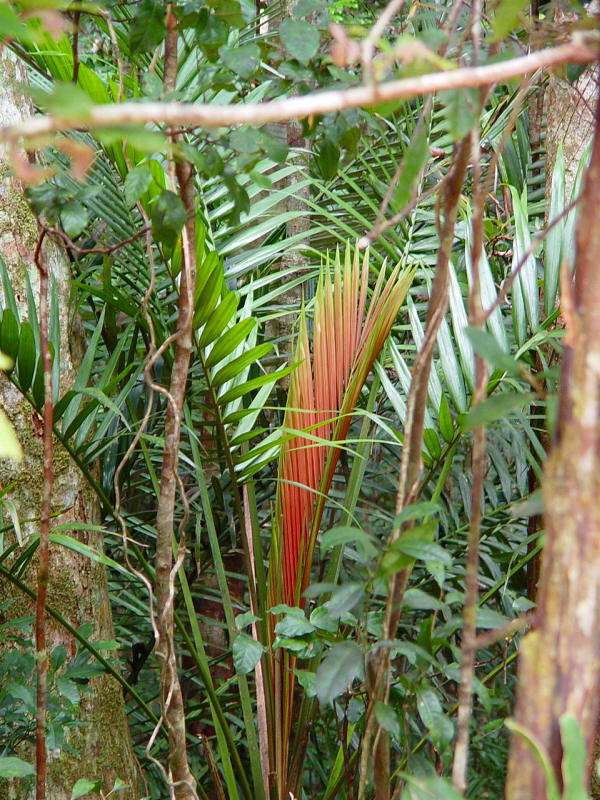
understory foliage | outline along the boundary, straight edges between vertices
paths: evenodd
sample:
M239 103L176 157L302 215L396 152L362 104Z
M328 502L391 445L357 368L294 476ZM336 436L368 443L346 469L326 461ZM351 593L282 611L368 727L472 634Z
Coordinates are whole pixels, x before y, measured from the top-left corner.
M48 653L45 735L48 761L77 758L86 731L80 713L100 674L119 682L146 797L278 800L498 798L505 790L510 731L528 742L548 774L548 799L585 800L585 745L576 718L561 718L564 794L536 740L512 721L520 642L534 610L543 538L541 486L544 463L555 431L566 320L560 294L574 273L577 208L592 148L583 148L574 171L560 148L548 164L535 103L548 75L520 84L502 79L483 89L461 88L315 115L285 124L175 127L163 124L89 126L90 108L171 101L226 108L446 71L518 56L593 28L582 9L569 6L568 31L554 25L555 5L543 3L534 18L525 4L502 0L480 18L482 42L471 40L477 5L400 3L365 52L365 41L386 4L316 0L260 3L232 0L107 2L95 4L0 2L0 37L27 75L34 110L69 122L41 140L11 140L7 171L23 184L43 237L70 259L72 314L85 343L72 380L61 370L61 313L53 275L49 276L47 318L41 313L33 252L18 283L0 255L0 369L23 405L0 417L3 457L19 459L22 447L8 419L25 412L40 422L50 401L53 447L79 468L99 509L98 519L54 523L65 509L51 507L49 542L103 566L114 624L114 641L97 641L91 619L78 628L50 598L45 611L69 643ZM36 599L34 566L40 547L40 508L18 509L13 484L0 485L0 599L0 792L34 791L38 654L28 602ZM476 507L481 509L474 609L476 635L466 790L451 780L466 632L467 549ZM164 692L165 661L154 644L166 609L157 607L161 513L171 511L167 576L174 617L167 646L176 678ZM64 796L134 797L119 776L80 774ZM397 498L403 460L420 414L419 475L402 504ZM448 244L446 305L435 306L444 228L452 210L458 216ZM453 210L443 207L444 193L466 142L469 167ZM472 459L474 436L487 435L480 492ZM376 702L373 680L382 651L389 655L386 690ZM390 587L406 575L398 601L399 624L389 637ZM415 411L421 353L428 351L432 367ZM189 364L174 400L184 332L189 332ZM566 85L578 81L585 64L557 67ZM377 730L372 752L363 758L361 743L369 725ZM176 474L172 508L164 508L164 482ZM47 328L51 373L45 376L42 341ZM175 688L181 695L180 716L168 717ZM176 776L183 760L192 777L186 785ZM479 394L477 363L487 367Z

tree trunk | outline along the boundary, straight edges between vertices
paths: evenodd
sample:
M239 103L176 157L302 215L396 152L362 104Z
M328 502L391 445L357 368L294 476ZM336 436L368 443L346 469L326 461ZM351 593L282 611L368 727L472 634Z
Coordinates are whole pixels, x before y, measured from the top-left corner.
M523 640L520 654L516 720L530 734L535 737L550 759L558 784L562 784L561 772L562 750L559 722L564 714L574 715L580 725L589 755L593 747L600 701L600 509L598 502L600 490L600 271L597 266L600 255L600 106L596 113L594 145L578 219L576 253L576 281L573 299L564 291L562 301L567 331L561 391L560 438L547 462L543 484L546 538L538 594L538 610L535 627ZM541 800L546 797L545 777L531 748L522 736L514 734L512 739L507 786L507 800Z
M49 752L46 796L52 800L69 800L74 783L80 778L101 780L104 792L109 793L117 777L130 786L118 797L137 800L142 796L141 775L133 750L127 723L122 688L111 676L105 675L92 679L88 693L82 695L77 713L80 725L68 735L68 743L77 753ZM50 545L48 604L76 627L93 622L93 639L112 640L114 633L105 571L102 566L65 548ZM38 532L43 473L41 419L4 375L0 375L0 403L13 423L24 452L24 461L19 465L0 461L0 489L9 488L8 497L13 502L20 521L23 540ZM0 149L0 254L6 265L22 319L28 318L24 279L27 273L36 293L39 282L33 255L38 235L37 224L27 205L22 186L10 173L10 155ZM84 345L81 326L71 312L69 266L65 254L46 240L44 254L51 283L55 284L59 300L61 337L61 393L72 384L80 355ZM99 506L85 479L55 440L54 453L55 484L52 505L52 525L73 521L99 523ZM31 104L23 90L27 74L5 47L0 53L0 125L15 123L32 114ZM0 598L15 600L5 613L8 619L34 613L33 604L14 586L6 580L0 584ZM63 643L70 656L75 653L75 642L65 630L47 617L48 651ZM24 787L15 781L0 781L0 799L27 797ZM67 533L102 551L102 534L72 530ZM22 579L35 589L36 564L31 563ZM26 746L21 757L31 759L31 753Z

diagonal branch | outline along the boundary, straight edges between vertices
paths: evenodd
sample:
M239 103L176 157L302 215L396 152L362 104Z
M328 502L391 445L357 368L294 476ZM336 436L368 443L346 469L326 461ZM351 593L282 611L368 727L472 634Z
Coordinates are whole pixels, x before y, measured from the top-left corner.
M22 137L31 138L71 129L85 130L152 123L179 126L214 128L245 124L261 124L286 121L378 104L387 101L429 94L440 91L473 87L485 87L537 71L569 63L592 63L597 57L593 39L575 35L569 43L531 53L525 56L483 66L460 68L366 86L359 86L347 89L322 91L271 102L232 105L196 104L173 102L131 102L114 105L99 105L92 107L86 115L65 116L39 115L16 125L0 128L0 141L15 141Z

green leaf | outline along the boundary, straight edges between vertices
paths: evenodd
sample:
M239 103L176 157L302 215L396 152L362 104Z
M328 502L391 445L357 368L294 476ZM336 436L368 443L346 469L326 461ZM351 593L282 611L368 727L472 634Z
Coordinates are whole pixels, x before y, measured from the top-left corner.
M301 609L296 609L297 613L288 613L275 625L275 633L283 637L291 638L300 637L314 632L315 626L307 620L304 613Z
M493 15L493 19L492 28L494 41L498 41L503 39L516 28L521 13L528 4L528 0L500 0Z
M135 17L129 28L129 44L132 54L146 52L155 48L163 41L166 32L165 23L165 7L161 0L142 0L139 6Z
M499 345L495 337L490 333L481 329L472 327L466 327L465 332L476 352L486 360L492 367L500 369L516 377L520 376L520 368L518 362L503 350Z
M419 610L444 610L444 604L436 598L417 588L411 588L406 591L403 600L403 605L410 609Z
M85 206L81 203L77 201L71 201L62 208L60 214L60 218L62 226L66 234L71 238L75 238L83 232L88 224L89 218L88 212Z
M373 557L377 555L377 549L373 543L372 538L361 529L349 526L337 526L320 535L321 553L323 554L337 547L348 544L356 544L365 556L369 558Z
M220 386L240 374L244 369L272 351L273 347L273 343L267 342L256 346L229 362L219 369L212 379L215 386Z
M68 699L71 703L75 705L79 703L80 695L77 685L72 681L66 678L62 677L56 679L56 688L60 694Z
M492 630L503 626L509 621L507 617L492 609L484 606L477 609L476 620L476 624L478 628Z
M225 329L237 310L239 300L238 295L234 292L229 292L221 301L208 320L203 330L198 343L199 347L203 348L214 341Z
M362 651L356 643L351 641L346 641L337 644L331 649L319 666L316 673L316 691L319 702L323 705L329 704L333 705L334 700L340 695L345 692L355 679L364 679L364 660Z
M307 670L296 669L295 672L298 682L306 692L307 698L316 697L316 677L315 673Z
M454 425L448 403L444 394L442 396L438 413L438 422L441 435L447 443L451 442L454 437Z
M275 381L288 375L294 369L294 365L289 367L249 380L242 384L231 388L218 398L219 405L226 405L232 401L262 386L267 383Z
M430 516L438 513L440 509L438 504L430 501L421 501L423 502L414 503L407 506L394 518L393 526L399 526L405 522Z
M207 359L206 364L208 368L213 367L234 351L239 344L245 339L257 324L256 318L246 318L226 331L222 335L213 347Z
M318 29L314 26L304 21L289 19L285 19L280 26L280 36L286 50L292 58L294 58L303 64L307 64L317 53L320 41L320 35Z
M403 156L402 167L392 198L391 204L394 211L398 212L410 201L415 183L429 155L429 141L427 133L427 126L422 126L418 135L412 139Z
M152 207L151 217L154 235L157 239L168 247L172 248L176 242L179 235L185 223L186 217L185 208L181 199L177 194L167 190L162 192Z
M420 718L427 728L431 737L434 742L437 746L448 744L452 739L454 731L454 727L451 720L444 713L440 701L436 692L428 688L420 692L417 699L417 708Z
M438 561L448 566L452 564L452 557L446 550L439 545L431 541L432 537L432 529L428 526L419 526L421 527L410 529L405 532L395 541L391 547L395 551L400 552L414 560L431 561Z
M463 800L463 796L457 792L448 780L437 776L433 777L421 778L405 773L400 773L400 777L406 781L407 786L402 796L402 800Z
M440 99L443 104L443 112L449 134L455 142L466 136L478 120L479 90L467 88L440 92Z
M8 779L13 778L24 778L35 774L35 770L33 766L27 762L15 756L4 756L0 758L0 778Z
M79 798L89 794L99 794L101 787L101 782L97 780L96 781L83 778L77 781L74 786L71 795L71 800L76 800Z
M124 781L117 777L115 780L112 790L112 792L116 792L125 790L125 789L129 788L130 785L124 782Z
M400 726L397 714L390 706L378 700L375 706L375 716L380 726L389 733L398 738L400 735Z
M316 163L322 178L325 180L329 180L333 178L337 175L338 167L340 159L340 149L330 138L324 138L318 148L316 155Z
M316 12L324 10L325 6L324 0L298 0L293 9L293 15L296 17L306 17Z
M590 800L586 787L586 772L587 752L586 743L577 719L573 715L565 714L560 717L559 723L561 734L561 740L563 748L562 771L564 782L563 800Z
M323 605L332 618L338 619L357 605L363 599L364 591L362 584L350 582L344 584L333 591L330 599Z
M261 619L250 611L241 614L236 617L235 620L236 627L240 630L251 625Z
M227 23L215 14L211 14L208 9L205 8L200 10L198 17L198 23L196 27L196 41L208 60L213 62L217 60L219 56L219 49L227 43L229 31Z
M131 207L149 188L153 181L153 176L148 164L144 163L135 167L128 172L124 184L124 191L127 204Z
M532 751L543 771L546 779L547 800L560 800L560 793L552 764L546 751L536 737L532 734L523 726L511 719L506 719L504 724L512 733L522 737L528 745Z
M2 317L0 328L0 348L4 354L11 359L11 367L13 366L19 350L19 324L13 312L10 308L5 308Z
M24 393L28 391L32 383L37 357L34 332L30 323L26 321L21 324L19 347L17 361L19 382L20 390Z
M234 47L220 47L219 54L224 64L241 77L246 79L251 77L256 71L260 62L260 49L254 42Z
M315 628L331 633L335 633L338 628L338 621L331 616L327 609L323 606L319 606L314 608L310 615L310 621Z
M32 91L39 105L49 112L58 116L63 115L73 120L84 121L88 116L93 103L89 95L80 87L72 83L57 82L53 85L51 93L36 91Z
M500 394L494 395L470 410L464 419L464 430L469 431L479 426L486 426L515 412L521 409L532 401L533 397L532 393L507 392Z
M237 673L243 675L249 673L255 668L261 657L264 651L263 645L245 633L239 633L234 640L232 650L234 665Z

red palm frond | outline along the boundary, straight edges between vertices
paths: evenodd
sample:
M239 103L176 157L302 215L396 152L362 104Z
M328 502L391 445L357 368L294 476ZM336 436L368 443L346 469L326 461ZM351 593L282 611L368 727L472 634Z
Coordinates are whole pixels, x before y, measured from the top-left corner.
M357 250L353 256L348 246L343 264L338 252L332 266L327 262L321 273L314 304L313 348L311 354L306 323L303 315L298 338L296 357L298 365L291 380L284 426L291 434L282 447L277 508L277 528L280 537L282 578L281 591L278 600L292 605L301 603L302 593L308 582L314 542L320 524L326 494L329 490L339 455L339 449L328 444L345 439L351 423L352 414L364 382L388 335L412 280L413 272L396 267L385 280L385 267L380 271L371 298L367 304L369 269L368 252L361 261ZM315 443L317 436L324 444Z

